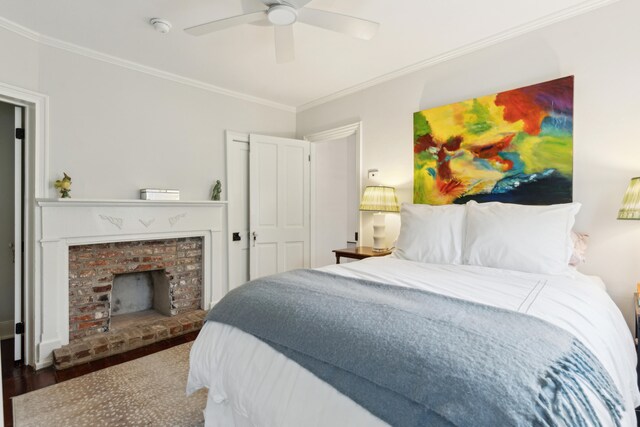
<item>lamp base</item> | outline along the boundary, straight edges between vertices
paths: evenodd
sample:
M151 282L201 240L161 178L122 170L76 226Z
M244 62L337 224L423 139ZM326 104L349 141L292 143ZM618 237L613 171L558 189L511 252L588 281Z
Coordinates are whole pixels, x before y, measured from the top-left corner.
M387 251L386 242L386 234L385 227L386 229L385 217L385 213L378 212L373 215L373 230L374 228L373 238L374 242L373 247L373 252L383 252Z

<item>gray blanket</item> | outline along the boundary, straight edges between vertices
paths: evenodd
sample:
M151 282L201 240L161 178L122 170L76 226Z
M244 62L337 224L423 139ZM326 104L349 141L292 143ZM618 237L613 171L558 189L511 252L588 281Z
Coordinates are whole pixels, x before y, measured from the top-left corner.
M252 281L230 292L208 313L207 320L229 324L257 337L322 379L381 419L394 426L601 426L592 404L585 396L585 388L589 387L608 410L615 424L620 425L622 399L606 370L584 345L563 329L532 316L422 291L344 277L313 270L297 270Z

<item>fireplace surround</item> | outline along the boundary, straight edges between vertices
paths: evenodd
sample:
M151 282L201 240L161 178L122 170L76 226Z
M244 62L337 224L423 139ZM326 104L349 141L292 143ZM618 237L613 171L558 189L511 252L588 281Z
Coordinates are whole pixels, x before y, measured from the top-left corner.
M226 202L202 201L96 200L60 199L38 199L36 215L36 237L39 243L34 253L35 271L34 282L27 299L25 347L25 356L28 363L38 369L52 364L53 351L67 345L73 337L70 330L70 294L73 275L69 265L75 248L91 245L122 245L126 242L135 242L141 248L145 247L144 241L165 241L175 239L200 239L202 250L200 265L201 275L201 294L194 294L192 301L198 300L201 310L207 310L227 292L227 250L223 240L226 224ZM133 262L127 266L139 266L153 265L153 261L143 261L145 255L140 255L139 263ZM180 301L174 310L181 311ZM92 258L98 264L103 261L98 258Z

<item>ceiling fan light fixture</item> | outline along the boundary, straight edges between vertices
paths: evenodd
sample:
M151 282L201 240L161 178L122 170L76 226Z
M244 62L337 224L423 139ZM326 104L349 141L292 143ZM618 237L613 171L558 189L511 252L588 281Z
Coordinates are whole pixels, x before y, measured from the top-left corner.
M267 12L267 17L270 22L275 25L285 26L295 23L298 17L298 13L294 7L287 5L274 5L269 8Z

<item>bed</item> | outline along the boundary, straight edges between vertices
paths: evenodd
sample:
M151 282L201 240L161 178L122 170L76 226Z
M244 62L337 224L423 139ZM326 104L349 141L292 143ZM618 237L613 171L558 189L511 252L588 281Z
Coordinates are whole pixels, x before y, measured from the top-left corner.
M598 278L581 274L575 271L570 274L546 274L483 266L436 263L403 259L398 254L345 264L322 267L321 271L331 275L385 284L400 289L411 289L514 313L541 320L567 332L578 340L599 362L620 395L620 417L616 420L611 414L611 409L596 396L597 389L585 388L585 397L594 411L594 425L609 425L636 426L635 407L640 406L640 398L635 371L636 359L632 336L621 314L606 292L604 284ZM207 321L192 348L187 393L206 387L209 391L205 415L206 426L381 426L389 424L371 412L376 412L375 405L366 409L268 343L236 327L214 321ZM440 425L489 425L475 421L472 413L466 415L468 422L445 422Z

